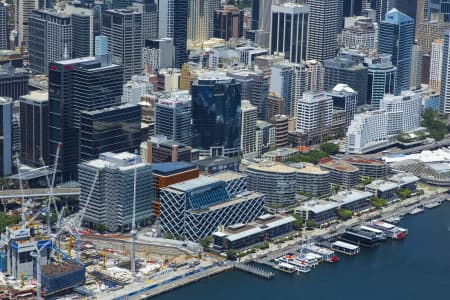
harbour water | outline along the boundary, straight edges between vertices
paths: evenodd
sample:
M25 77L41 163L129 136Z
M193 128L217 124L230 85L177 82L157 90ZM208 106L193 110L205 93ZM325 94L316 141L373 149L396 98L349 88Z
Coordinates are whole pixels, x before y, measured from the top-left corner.
M207 300L247 300L251 299L266 300L314 300L319 299L368 300L393 299L400 300L431 299L450 299L450 202L445 201L442 205L415 216L405 216L398 225L409 229L409 234L403 241L388 240L375 249L361 249L361 254L351 257L340 255L341 260L335 264L329 264L323 263L316 269L307 274L294 275L277 272L273 280L267 281L236 271L224 273L212 278L207 279L158 297L157 300L175 300L184 299Z

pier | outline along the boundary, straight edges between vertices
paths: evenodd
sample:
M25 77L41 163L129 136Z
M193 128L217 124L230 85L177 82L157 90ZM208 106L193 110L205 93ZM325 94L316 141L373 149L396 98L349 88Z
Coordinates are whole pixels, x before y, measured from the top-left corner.
M237 270L239 270L246 273L251 274L264 279L268 280L273 279L274 275L274 273L251 265L245 264L235 264L234 267Z

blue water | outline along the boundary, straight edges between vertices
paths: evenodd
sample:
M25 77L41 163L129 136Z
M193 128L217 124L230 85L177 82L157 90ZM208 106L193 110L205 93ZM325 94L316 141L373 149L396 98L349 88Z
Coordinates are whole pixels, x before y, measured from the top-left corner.
M359 255L352 257L340 255L341 261L334 265L323 263L309 274L291 275L277 272L275 278L269 282L240 272L227 272L158 297L158 300L192 299L199 300L213 299L218 300L262 300L266 299L275 300L309 300L313 299L354 300L383 300L387 299L404 300L423 299L427 300L442 299L450 300L450 205L447 201L441 206L414 216L406 216L399 225L409 229L409 234L404 241L393 241L389 240L375 249L362 249Z

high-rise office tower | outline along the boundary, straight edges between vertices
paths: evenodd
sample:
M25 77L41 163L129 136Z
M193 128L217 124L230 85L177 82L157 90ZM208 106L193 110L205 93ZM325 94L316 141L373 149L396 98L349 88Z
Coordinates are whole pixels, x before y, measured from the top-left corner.
M396 80L395 93L398 94L403 90L408 90L410 86L411 56L414 39L414 20L410 17L396 9L391 9L386 15L385 20L380 23L378 37L378 53L388 54L392 55L392 62L397 68L397 75Z
M359 101L358 105L362 105L367 103L366 94L367 96L368 76L368 68L360 64L356 63L349 59L342 57L335 57L337 58L326 60L324 62L325 73L324 78L324 86L325 90L330 90L334 88L337 84L342 83L346 84L356 91L359 95L358 99Z
M314 59L321 61L335 57L337 48L337 36L341 27L340 4L341 4L340 0L308 0L307 2L310 7L309 34L309 38L307 54L308 59Z
M188 39L196 41L204 41L208 39L213 36L214 28L214 11L220 8L220 0L188 0L189 4L188 31L187 35Z
M343 17L358 16L360 16L363 9L363 0L343 0Z
M274 5L272 6L271 29L270 33L271 35L271 46L270 44L271 53L281 53L292 62L301 63L299 62L307 60L308 38L308 34L309 16L310 10L308 5L303 5L291 3L283 3L285 4Z
M256 152L256 132L257 112L257 108L251 104L249 100L242 100L241 103L241 149L243 154L250 154Z
M29 89L29 77L30 75L28 71L22 68L16 68L11 64L6 64L4 65L0 65L0 94L4 97L9 97L14 100L18 100L20 96L27 94Z
M241 122L240 118L241 110L241 105L240 84L223 73L215 72L210 72L202 75L191 84L192 106L192 147L199 149L204 154L212 157L219 156L237 156L240 152L240 146Z
M8 28L8 10L2 1L0 4L0 49L8 49L8 41L9 37Z
M159 38L172 38L174 44L175 52L173 60L173 67L181 68L182 64L187 62L187 33L189 9L189 1L185 0L161 0L158 2L159 8Z
M366 58L364 63L368 68L368 78L367 101L368 104L371 104L374 109L378 109L380 102L383 98L385 94L393 94L394 92L396 72L397 68L393 65L391 59L391 55L385 54L380 54L379 56Z
M155 134L164 135L169 139L173 141L187 146L191 144L191 99L190 94L186 91L175 91L161 97L159 99L155 109Z
M283 98L285 102L285 114L289 116L293 114L294 110L293 106L295 102L293 98L294 82L294 70L292 66L288 64L276 64L271 67L271 72L270 91Z
M134 179L136 174L135 220L137 224L144 225L146 219L150 218L151 214L151 204L153 197L152 166L147 163L143 163L138 155L125 152L120 153L104 153L97 159L79 164L80 182L81 189L80 194L80 207L87 207L83 222L89 226L94 227L98 224L104 225L108 231L127 231L131 230L133 217ZM98 172L98 178L93 190L91 199L89 199L89 205L86 206L92 185L95 177Z
M436 39L432 44L431 51L430 74L429 81L430 87L436 90L436 91L440 91L441 81L442 66L443 54L443 49L444 41L441 39Z
M422 81L422 77L423 61L424 52L422 48L418 45L413 45L412 47L411 62L410 85L412 91L413 90L420 89Z
M64 11L72 17L72 50L73 52L72 57L77 58L81 57L94 56L94 49L95 37L101 34L101 14L102 6L96 3L89 1L78 1L74 2L68 2Z
M243 33L244 11L237 8L237 7L229 5L225 5L223 9L216 10L214 13L214 32L213 36L219 38L227 40L231 38L238 38L242 37Z
M85 161L98 158L101 153L108 152L127 152L134 153L139 150L141 139L141 106L127 103L122 105L109 107L103 109L80 112L80 161Z
M112 56L112 63L124 66L124 80L126 81L130 80L132 75L139 74L141 73L143 68L142 63L143 34L142 27L142 14L130 9L112 9L104 12L103 19L102 34L108 38L108 49Z
M18 45L25 48L28 48L29 29L28 27L29 23L29 19L32 15L32 11L38 9L45 8L45 1L41 0L15 0L15 28L17 31L18 37Z
M132 7L137 9L142 15L142 23L143 39L145 40L158 38L158 8L156 0L137 0L132 2Z
M423 51L426 53L430 53L431 49L431 44L437 39L442 39L444 35L445 31L450 29L450 23L446 22L439 21L433 20L435 21L426 21L418 25L416 34L417 44L422 47Z
M4 177L5 176L11 175L12 171L12 109L13 111L12 103L12 99L5 97L0 97L0 120L1 124L0 133L0 151L1 155L0 160L0 176Z
M347 85L345 84L338 84L330 91L328 91L325 93L333 99L333 110L340 110L345 112L345 127L347 128L350 124L353 119L357 109L358 99L358 93Z
M112 0L112 8L115 9L122 9L127 8L131 6L133 1L131 0Z
M72 52L72 27L70 15L52 10L42 9L44 10L34 10L29 20L29 58L31 70L36 73L41 74L48 74L48 64L51 62L71 58Z
M49 112L48 91L34 91L29 94L25 95L20 98L20 145L20 162L34 166L48 165L48 145L49 141L48 137L49 119Z
M259 26L259 22L260 4L260 0L252 0L251 9L251 20L250 29L253 30L257 30Z
M261 120L268 120L268 114L267 107L270 82L270 76L265 73L261 71L235 71L231 72L228 72L228 76L234 78L237 82L241 84L241 98L244 99L249 100L252 105L257 107L258 119Z
M380 24L381 22L385 20L385 16L388 11L388 8L389 0L372 0L375 2L376 18L376 22Z
M77 165L79 161L79 140L80 112L84 110L90 111L113 106L120 104L123 87L123 67L116 65L104 65L93 57L87 57L50 63L49 72L49 103L50 107L49 116L50 129L49 134L49 157L50 165L54 164L58 143L62 144L58 167L58 171L64 180L77 179Z
M442 58L443 56L442 62L440 94L439 107L439 111L442 115L450 113L450 31L447 31L444 36L444 41L442 53Z

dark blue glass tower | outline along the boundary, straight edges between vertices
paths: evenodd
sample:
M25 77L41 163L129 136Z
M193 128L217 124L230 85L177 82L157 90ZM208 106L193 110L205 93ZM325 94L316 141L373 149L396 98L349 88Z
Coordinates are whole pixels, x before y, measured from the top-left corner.
M397 67L397 74L394 91L397 95L403 90L409 90L410 86L411 54L414 38L414 20L405 14L394 8L387 13L385 20L380 23L378 39L378 53L383 53L392 55L392 64Z
M221 73L208 73L198 78L191 86L192 104L192 146L200 150L204 155L215 156L235 156L239 154L240 150L240 133L241 122L240 118L241 88L240 84L233 79Z

